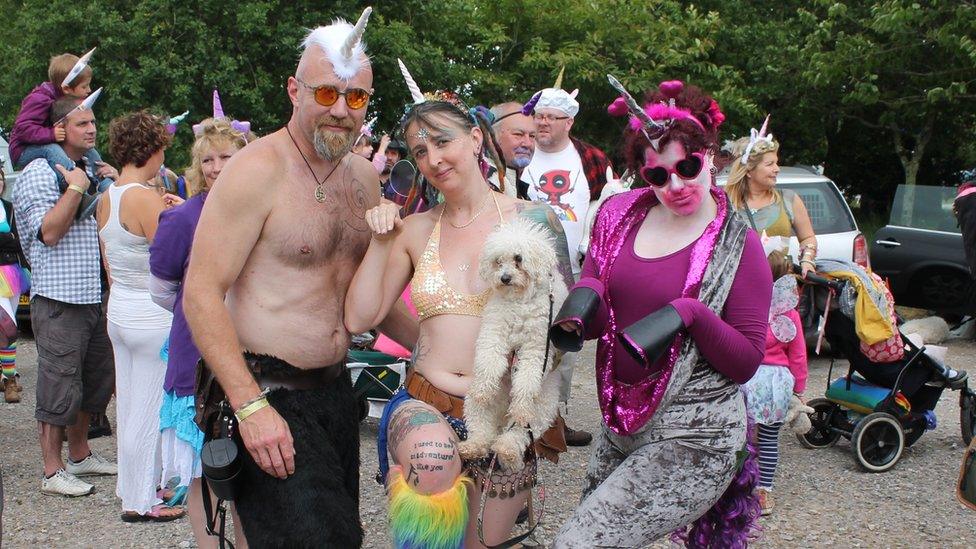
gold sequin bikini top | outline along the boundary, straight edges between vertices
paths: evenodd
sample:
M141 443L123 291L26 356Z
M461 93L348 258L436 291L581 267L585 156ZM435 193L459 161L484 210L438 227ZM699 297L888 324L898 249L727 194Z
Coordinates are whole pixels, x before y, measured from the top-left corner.
M426 246L415 268L414 274L411 280L410 295L420 321L439 315L450 314L480 317L490 294L490 288L478 294L466 294L456 291L448 282L440 261L439 248L441 219L444 212L442 208ZM496 198L492 195L501 222L503 218Z

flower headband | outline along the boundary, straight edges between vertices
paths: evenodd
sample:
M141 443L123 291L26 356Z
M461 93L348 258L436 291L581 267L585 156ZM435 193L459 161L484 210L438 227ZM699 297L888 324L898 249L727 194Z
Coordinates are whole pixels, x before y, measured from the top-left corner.
M743 152L741 158L741 163L746 166L752 152L760 153L767 152L776 146L772 134L767 135L766 133L770 116L767 115L761 127L758 131L754 128L750 128L750 137L749 142Z
M213 119L225 118L225 116L217 89L213 91ZM245 143L247 140L246 136L251 130L250 121L239 121L233 118L230 122L232 128L237 131L245 135ZM195 135L200 135L204 130L203 123L199 123L192 126Z
M430 101L438 101L450 103L469 116L476 125L479 116L484 118L490 127L494 117L486 107L480 105L469 109L456 92L448 90L438 90L434 92L422 92L404 63L398 57L397 62L413 100L412 104L407 105L405 114L414 106ZM422 139L426 139L426 130L422 129L418 134Z

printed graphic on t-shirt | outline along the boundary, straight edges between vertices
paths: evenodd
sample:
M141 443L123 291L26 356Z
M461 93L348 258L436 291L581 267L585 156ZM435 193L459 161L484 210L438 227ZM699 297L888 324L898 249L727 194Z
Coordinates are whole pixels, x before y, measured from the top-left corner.
M560 219L574 222L578 221L578 217L572 205L568 200L575 189L574 183L571 179L571 171L558 169L545 172L536 183L535 188L537 195L544 198L549 205L553 206Z

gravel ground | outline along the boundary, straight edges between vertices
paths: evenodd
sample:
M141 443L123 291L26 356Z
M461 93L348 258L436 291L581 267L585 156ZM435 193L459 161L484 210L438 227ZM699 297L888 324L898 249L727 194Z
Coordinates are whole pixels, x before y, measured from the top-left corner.
M829 449L816 451L803 449L792 436L783 436L781 467L777 479L774 515L763 519L763 535L756 547L976 547L976 514L958 504L953 494L962 452L959 425L957 393L947 392L937 410L940 426L906 451L898 465L886 474L864 474L854 461L846 440ZM5 501L3 546L12 547L195 547L187 520L164 524L123 524L119 519L119 505L114 495L114 477L95 478L97 493L77 500L40 495L40 456L33 417L36 353L33 339L22 339L18 360L26 390L23 403L12 405L0 403L0 456L2 460ZM538 538L547 543L572 511L578 500L590 448L572 448L561 460L558 468L547 464L540 473L547 491L546 511ZM377 461L375 448L376 420L366 420L361 429L362 467L362 518L367 530L366 547L389 547L385 515L386 504L382 488L373 481ZM599 422L592 369L580 365L574 380L574 395L568 421L571 426L596 432ZM949 364L964 369L976 360L976 343L957 341L949 343ZM813 397L826 385L828 359L812 360L808 396ZM115 456L114 438L93 440L92 447L107 456ZM581 364L593 364L593 345L583 351ZM659 542L653 547L669 547L667 542Z

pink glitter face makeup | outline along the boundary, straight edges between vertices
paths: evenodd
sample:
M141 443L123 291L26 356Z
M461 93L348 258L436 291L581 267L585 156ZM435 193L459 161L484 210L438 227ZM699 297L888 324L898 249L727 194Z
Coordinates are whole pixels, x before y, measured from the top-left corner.
M641 169L642 174L654 175L653 191L660 202L675 214L681 216L691 215L697 211L710 187L710 173L706 168L709 163L702 152L688 153L680 142L672 141L659 153L648 147L645 151L645 166ZM691 170L692 166L697 170ZM667 177L661 177L666 173Z

